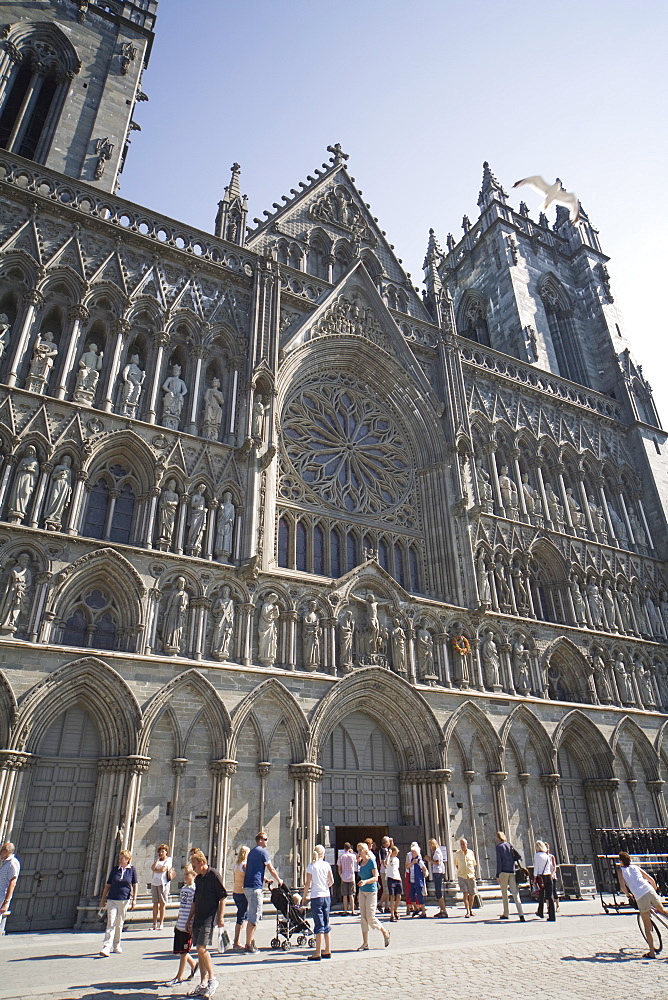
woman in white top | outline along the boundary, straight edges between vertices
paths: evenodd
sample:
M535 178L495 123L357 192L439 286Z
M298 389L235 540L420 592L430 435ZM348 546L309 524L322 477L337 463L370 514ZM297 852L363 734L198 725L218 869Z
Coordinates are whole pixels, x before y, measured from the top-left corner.
M554 893L554 881L552 871L552 862L551 857L547 850L547 845L542 841L535 841L535 852L533 863L533 875L535 879L540 879L542 883L538 900L538 909L536 915L542 919L544 915L544 904L547 900L548 912L548 921L556 921L556 915Z
M152 873L151 885L153 908L153 930L163 930L165 909L167 903L170 884L169 872L172 866L172 858L168 855L169 847L165 843L158 846L157 858L151 867Z
M314 930L316 938L316 944L314 953L308 956L308 960L318 961L322 958L331 958L330 922L331 892L330 890L334 880L330 864L324 860L325 848L321 845L315 845L312 861L307 867L306 878L302 900L305 905L309 892L311 897L311 914L314 924ZM325 948L323 952L323 942Z
M439 905L439 911L432 916L436 916L448 917L445 900L443 896L442 885L445 872L445 865L443 853L436 840L433 838L428 841L429 853L427 856L431 864L434 883L434 891L435 897Z
M621 889L626 894L630 902L634 896L643 924L643 929L649 948L649 952L645 954L643 958L656 958L652 936L652 929L651 912L653 908L664 915L668 916L668 912L657 894L657 886L652 876L638 866L631 863L631 858L627 852L619 852L620 866L617 870Z
M391 922L397 922L399 919L398 908L401 897L401 875L399 853L398 848L393 844L385 861L385 874L386 878Z

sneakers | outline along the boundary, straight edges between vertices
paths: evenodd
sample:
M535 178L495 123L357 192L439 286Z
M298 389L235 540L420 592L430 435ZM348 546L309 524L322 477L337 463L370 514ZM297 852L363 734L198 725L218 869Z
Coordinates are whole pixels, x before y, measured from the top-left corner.
M500 915L499 919L504 920L509 920L509 916L504 914L503 914L501 915Z
M207 989L208 983L201 983L193 989L187 993L187 996L196 997L201 997L205 995L205 990Z
M251 944L244 947L244 951L248 953L256 953L258 949L257 950L257 946L254 941Z
M201 995L205 998L209 998L213 996L219 986L219 982L216 978L209 980Z
M182 983L185 981L178 978L179 977L174 977L173 979L163 985L166 987L173 987Z
M104 947L100 950L99 955L102 957L108 957L110 956L110 952L108 948Z
M118 954L122 953L122 948L120 944L115 946L114 946L112 950L113 952Z

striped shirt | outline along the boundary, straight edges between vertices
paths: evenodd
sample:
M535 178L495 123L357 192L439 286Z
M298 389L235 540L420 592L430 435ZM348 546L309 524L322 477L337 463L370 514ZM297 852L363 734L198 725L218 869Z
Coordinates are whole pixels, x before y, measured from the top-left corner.
M356 855L351 851L344 851L338 854L337 864L342 882L353 882L356 868Z
M180 906L178 915L175 926L179 931L185 931L187 922L189 917L195 892L195 885L184 885L181 889L179 899Z

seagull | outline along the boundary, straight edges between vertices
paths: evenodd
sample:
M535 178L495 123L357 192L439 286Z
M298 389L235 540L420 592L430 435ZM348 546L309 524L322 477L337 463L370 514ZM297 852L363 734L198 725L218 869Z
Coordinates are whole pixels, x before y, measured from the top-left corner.
M513 189L525 185L529 185L536 191L545 196L545 199L539 210L545 212L550 205L555 202L568 208L570 223L575 223L579 220L580 206L579 201L575 194L565 190L560 179L556 178L554 184L550 185L540 176L531 176L514 182Z

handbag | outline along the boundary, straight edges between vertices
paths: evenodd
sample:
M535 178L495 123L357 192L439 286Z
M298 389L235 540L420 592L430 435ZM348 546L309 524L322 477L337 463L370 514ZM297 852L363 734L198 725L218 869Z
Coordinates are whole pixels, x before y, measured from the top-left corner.
M515 869L515 873L516 883L518 886L526 884L529 880L529 873L527 869L521 865L517 864Z
M539 899L542 892L544 888L544 880L542 875L538 875L533 877L532 884L532 888L531 895L533 899Z

